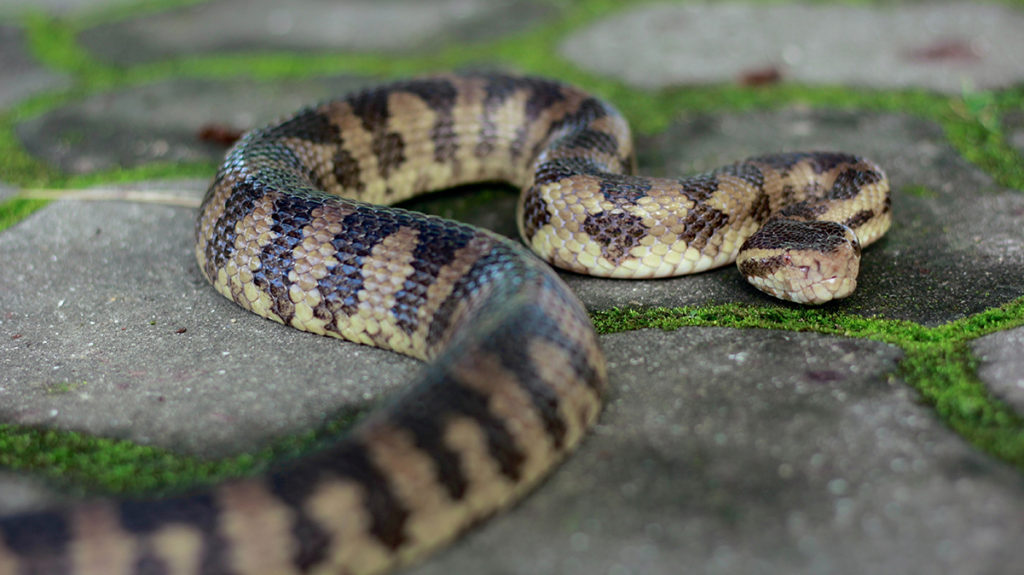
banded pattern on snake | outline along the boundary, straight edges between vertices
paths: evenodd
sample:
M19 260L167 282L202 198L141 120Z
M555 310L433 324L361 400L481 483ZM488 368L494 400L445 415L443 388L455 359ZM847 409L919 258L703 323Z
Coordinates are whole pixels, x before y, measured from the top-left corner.
M301 111L278 124L248 133L229 153L203 202L196 228L196 254L201 271L221 293L260 315L294 327L393 350L428 362L409 389L332 445L263 476L229 482L199 493L155 500L105 500L0 520L0 574L208 574L379 573L421 556L521 496L575 446L599 414L606 378L604 361L587 313L555 273L516 242L459 223L364 202L390 204L423 192L469 182L503 180L523 188L518 220L524 242L546 261L568 270L618 277L652 277L700 271L740 258L739 268L758 287L791 300L814 302L846 295L853 288L860 249L884 233L891 221L887 178L877 166L856 156L834 153L787 154L756 158L688 179L658 179L633 176L633 151L628 125L610 105L573 87L543 79L494 74L471 74L417 79L375 88Z

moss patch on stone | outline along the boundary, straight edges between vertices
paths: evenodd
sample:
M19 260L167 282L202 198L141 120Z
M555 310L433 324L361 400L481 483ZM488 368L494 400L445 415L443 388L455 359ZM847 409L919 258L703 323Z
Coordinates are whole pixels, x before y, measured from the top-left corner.
M851 316L817 309L774 308L757 308L739 304L680 308L614 309L592 313L599 333L612 333L645 328L674 329L690 326L708 326L773 329L791 331L808 331L838 336L864 338L899 346L904 352L898 375L921 394L922 400L931 406L944 422L979 449L1024 470L1024 420L1001 401L990 394L976 374L976 362L969 350L970 341L987 334L1024 325L1024 296L1008 304L956 321L932 328L906 321Z
M111 493L134 494L171 492L199 484L209 484L258 472L271 465L299 456L341 434L364 414L363 409L344 412L322 428L278 440L258 451L217 460L206 460L151 446L139 445L130 441L96 437L68 431L42 429L0 423L0 467L37 474L58 488L77 494Z
M48 200L39 200L27 199L15 197L0 203L0 231L12 226L48 204Z

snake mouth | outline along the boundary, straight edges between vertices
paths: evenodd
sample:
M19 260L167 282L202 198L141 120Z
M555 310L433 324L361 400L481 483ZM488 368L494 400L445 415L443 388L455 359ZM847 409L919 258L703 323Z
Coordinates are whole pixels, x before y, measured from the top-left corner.
M819 305L832 300L845 298L855 290L859 263L855 249L845 253L824 255L802 251L793 252L788 250L782 253L760 258L747 258L737 263L740 271L754 287L777 298L801 304Z
M855 290L861 252L861 244L855 232L846 225L830 221L776 220L765 226L744 243L737 257L739 270L753 286L775 297L796 303L817 305L849 296Z
M810 284L804 291L814 293L816 299L809 299L806 303L816 304L845 298L852 294L857 285L855 277L847 277L833 276Z

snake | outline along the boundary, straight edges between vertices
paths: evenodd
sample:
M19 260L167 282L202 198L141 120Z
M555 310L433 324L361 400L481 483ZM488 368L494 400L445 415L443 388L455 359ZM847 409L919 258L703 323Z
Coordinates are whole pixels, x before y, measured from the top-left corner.
M629 124L612 105L574 86L543 78L501 73L462 73L407 79L366 89L307 108L241 138L227 154L204 199L194 228L197 266L216 290L251 312L296 328L391 350L425 361L422 369L402 392L327 445L257 475L160 498L101 498L0 519L0 574L114 575L119 574L375 574L409 564L522 497L579 443L598 416L608 384L605 360L587 311L552 268L606 277L652 278L700 272L732 261L755 288L780 298L814 305L846 296L855 288L861 248L882 236L892 223L888 178L879 166L859 156L838 152L792 152L756 157L695 176L662 179L635 175L635 156ZM391 205L425 192L486 180L507 182L522 189L516 210L521 243L465 224L404 210Z

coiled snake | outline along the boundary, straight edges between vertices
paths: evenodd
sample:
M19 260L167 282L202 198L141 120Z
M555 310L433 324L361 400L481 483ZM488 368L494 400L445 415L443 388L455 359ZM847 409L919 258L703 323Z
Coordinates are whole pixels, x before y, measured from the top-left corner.
M425 191L484 180L504 180L523 188L518 211L521 237L539 257L561 268L596 275L643 278L695 272L734 261L755 286L784 299L818 303L853 291L860 248L883 234L890 224L889 186L883 172L871 162L843 153L767 155L684 180L634 177L630 128L611 106L573 87L542 79L501 75L462 75L418 79L373 89L306 109L275 125L249 133L230 151L203 202L196 229L196 253L201 270L220 292L256 313L300 329L394 350L429 362L408 390L331 446L262 477L229 482L201 493L156 500L99 501L0 521L0 574L206 573L210 574L377 573L420 556L523 494L578 442L599 413L606 378L604 361L585 310L551 269L515 242L462 224L364 202L390 204Z

